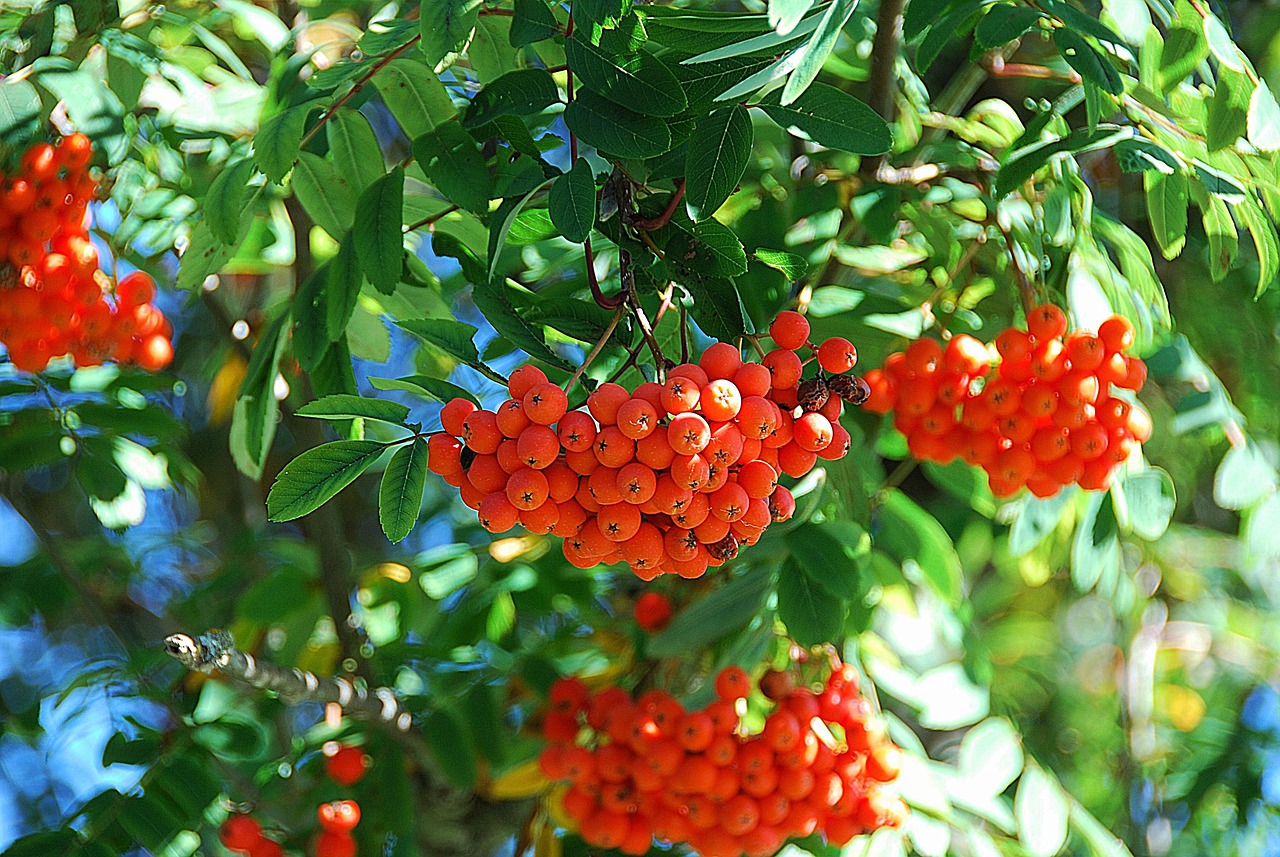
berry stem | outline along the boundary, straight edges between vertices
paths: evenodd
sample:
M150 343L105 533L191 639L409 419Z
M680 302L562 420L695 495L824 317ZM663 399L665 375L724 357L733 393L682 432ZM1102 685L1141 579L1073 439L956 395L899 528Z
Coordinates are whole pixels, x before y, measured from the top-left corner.
M588 353L583 362L575 371L568 381L565 387L566 394L572 389L609 340L626 311L625 307L620 306L615 312L611 320L600 339L596 342L592 350Z
M349 90L336 100L313 127L304 135L299 145L299 150L303 150L307 145L325 126L342 107L363 89L366 84L380 71L393 61L416 45L421 39L421 34L414 36L406 43L379 60L366 72L357 79Z
M454 204L441 211L405 227L404 232L413 232L420 228L427 227L428 231L432 231L432 227L440 220L446 216L459 210L461 206Z
M636 290L629 251L622 249L619 256L620 278L623 288L621 293L630 304L639 324L643 337L654 357L656 376L659 383L665 383L666 360L654 335L652 326L640 303Z
M643 233L660 229L667 225L685 194L685 181L682 179L677 182L675 190L663 212L652 218L633 221L632 225ZM651 247L653 242L649 241Z
M606 309L614 309L624 304L627 299L625 290L613 296L604 296L595 270L594 257L590 236L584 240L583 246L586 259L586 273L593 298L599 307Z

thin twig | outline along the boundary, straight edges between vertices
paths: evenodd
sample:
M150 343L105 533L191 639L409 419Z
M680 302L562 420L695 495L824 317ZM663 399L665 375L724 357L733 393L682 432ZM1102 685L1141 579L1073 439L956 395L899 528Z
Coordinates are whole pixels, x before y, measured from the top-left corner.
M404 232L413 232L426 226L430 232L434 224L446 216L459 210L461 206L454 204L439 212L429 216L419 221L405 227Z
M421 33L414 36L406 43L379 60L353 84L352 88L337 99L320 119L303 137L299 145L299 150L305 149L306 145L311 141L336 113L341 108L357 94L380 71L393 61L418 43L421 39Z
M595 270L594 257L590 236L587 236L583 244L586 263L586 273L593 298L599 307L606 309L614 309L625 303L626 299L625 289L614 296L604 296Z
M663 212L655 217L633 221L632 226L645 232L658 230L666 226L675 212L677 207L685 195L686 182L682 179L677 182L676 188Z
M595 344L592 350L588 353L583 362L575 371L566 384L565 389L566 394L572 389L604 347L613 334L616 328L626 311L626 307L620 306L615 312L609 324L601 337Z

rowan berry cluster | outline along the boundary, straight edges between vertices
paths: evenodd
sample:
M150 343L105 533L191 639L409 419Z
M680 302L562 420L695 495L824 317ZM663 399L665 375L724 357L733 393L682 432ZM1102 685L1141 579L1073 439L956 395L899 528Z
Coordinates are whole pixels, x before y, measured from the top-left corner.
M906 436L911 453L918 459L947 463L959 457L986 470L993 494L1007 497L1025 486L1037 497L1050 497L1070 483L1092 491L1109 488L1115 468L1128 458L1135 444L1148 440L1152 426L1146 411L1113 394L1113 388L1136 391L1142 387L1148 370L1142 360L1124 353L1134 344L1134 327L1125 319L1116 315L1103 322L1096 334L1084 331L1067 332L1067 316L1056 306L1042 305L1030 311L1026 330L1010 327L995 339L996 359L986 345L967 335L953 336L945 347L930 339L918 339L904 351L889 355L882 369L866 374L872 392L865 408L880 414L894 410L894 425Z
M615 383L603 383L587 398L585 410L568 410L567 394L534 365L521 366L509 379L509 398L494 413L461 398L448 402L440 414L444 431L429 438L429 467L456 488L487 529L498 534L520 524L531 532L564 537L564 556L579 568L624 561L645 581L667 572L692 579L736 556L741 546L755 544L771 522L789 519L796 505L790 491L777 483L780 476L802 477L819 459L836 460L847 454L851 437L839 423L844 401L859 404L870 391L863 380L846 374L856 364L856 351L846 339L830 339L815 348L808 345L809 324L800 314L785 311L770 328L777 346L758 363L745 361L733 344L715 343L696 362L677 365L667 373L666 384L643 383L632 392ZM799 348L812 348L822 371L806 381Z
M353 800L338 800L321 804L317 809L319 831L314 840L313 857L357 857L357 845L352 832L360 820L361 812L358 803ZM219 839L228 850L252 857L285 857L280 843L265 836L259 822L247 814L234 814L225 820L218 830ZM337 785L352 786L363 777L368 765L368 758L358 747L342 746L333 754L325 757L325 772Z
M17 176L0 176L0 337L15 368L29 372L42 372L53 358L69 354L77 366L92 366L108 361L136 364L149 371L157 371L172 361L171 326L152 303L155 283L149 275L136 271L115 283L99 269L98 254L88 235L88 205L97 193L98 179L90 169L93 145L83 134L71 134L52 145L46 142L35 143L23 154Z
M760 687L775 703L760 734L742 735L739 707L751 691L751 680L740 668L730 667L716 678L717 701L700 710L688 711L663 691L649 691L634 700L616 686L593 694L577 679L563 679L551 688L551 708L542 727L549 744L539 759L547 778L569 784L562 805L587 844L638 855L647 853L653 841L687 844L704 857L761 857L775 854L787 839L821 833L829 844L843 845L859 834L903 823L907 807L883 787L897 778L900 752L886 738L859 690L856 672L846 666L835 669L820 693L796 685L788 674L770 673Z

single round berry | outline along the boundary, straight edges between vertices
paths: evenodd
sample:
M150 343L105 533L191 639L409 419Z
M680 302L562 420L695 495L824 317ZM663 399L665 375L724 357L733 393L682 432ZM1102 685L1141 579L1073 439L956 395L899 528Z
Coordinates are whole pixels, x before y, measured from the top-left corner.
M331 756L326 757L325 762L326 772L330 779L341 786L350 786L362 779L368 766L368 758L358 747L350 746L342 746Z
M817 353L819 363L825 371L835 374L840 374L850 370L856 365L857 359L856 350L850 341L841 337L832 337L820 344Z
M771 337L779 347L794 351L802 347L808 340L810 333L810 325L803 315L793 311L781 311L770 325L769 332Z
M636 621L640 628L651 633L659 631L666 627L670 620L672 613L671 603L664 595L654 592L644 593L635 603L635 615Z

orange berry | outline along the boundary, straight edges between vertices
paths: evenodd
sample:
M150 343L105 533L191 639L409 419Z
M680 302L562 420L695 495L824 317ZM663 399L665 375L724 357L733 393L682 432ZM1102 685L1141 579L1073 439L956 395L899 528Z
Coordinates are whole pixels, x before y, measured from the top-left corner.
M779 347L793 351L802 347L808 340L810 333L810 324L804 316L794 311L781 311L769 326L769 335Z
M750 396L764 396L768 394L772 383L772 376L767 367L760 363L746 362L734 373L732 380L743 398Z
M617 416L617 426L624 435L633 440L640 440L652 434L658 426L659 419L657 411L653 405L644 399L638 398L631 398L618 409Z
M727 482L709 495L712 514L723 521L730 522L737 521L745 515L750 503L750 498L744 488L736 482Z
M1095 370L1102 362L1106 354L1106 347L1100 338L1087 332L1077 331L1069 335L1065 342L1066 355L1074 371L1088 372Z
M21 157L21 173L33 182L45 182L55 179L58 167L58 163L54 147L46 142L33 144Z
M519 438L521 434L531 423L524 410L523 404L517 400L512 399L506 401L496 409L496 424L505 438Z
M712 381L700 390L700 401L702 412L708 420L721 421L730 420L737 416L741 408L741 397L737 388L731 381L722 379Z
M671 414L679 414L694 410L698 405L699 401L700 387L693 379L681 376L673 376L668 379L663 391L662 400L664 408Z
M1067 329L1067 319L1065 313L1059 308L1051 304L1043 304L1032 309L1027 318L1027 324L1028 332L1040 343L1063 336Z
M502 440L502 435L497 425L496 415L492 412L485 410L475 410L464 418L461 436L468 448L477 453L484 454L494 454Z
M429 436L428 441L428 466L430 471L442 476L462 472L461 457L462 445L456 438L444 433L440 433Z
M819 413L806 413L796 420L793 427L794 441L802 450L812 453L825 449L831 443L833 435L831 423L826 417Z
M663 554L664 547L663 534L655 525L645 522L639 525L635 533L621 543L619 548L624 559L634 568L644 569L657 565Z
M1116 315L1109 318L1100 325L1098 332L1098 336L1102 341L1107 351L1111 353L1121 352L1132 347L1135 341L1135 332L1132 323L1126 318Z
M145 371L153 372L161 370L172 361L174 354L172 346L168 338L161 334L154 334L140 341L136 348L133 357L134 361Z
M937 373L943 358L943 350L941 345L933 339L923 338L912 342L904 352L907 371L916 376L928 376Z
M508 381L508 390L512 399L523 400L526 393L536 385L547 382L547 376L542 370L531 364L526 364L519 367L513 372Z
M616 503L602 508L597 515L597 526L602 534L610 541L616 543L623 542L635 535L639 531L642 521L641 514L635 506L623 503Z
M820 344L817 350L818 362L824 370L833 374L840 374L853 368L857 361L857 353L852 343L841 337L832 337Z
M618 410L623 404L631 398L631 394L622 386L614 383L603 383L587 397L587 405L590 412L601 425L611 425L616 422Z
M740 698L744 698L750 693L750 680L745 670L737 666L730 666L723 669L716 677L714 684L716 693L719 699L726 701L732 701Z
M115 286L115 293L117 300L122 307L129 308L151 303L155 295L155 281L149 274L143 271L133 271L120 279Z
M705 449L711 438L710 428L703 416L696 413L685 413L674 416L668 427L667 436L670 445L678 455L690 455L698 453Z
M616 485L623 501L635 505L639 505L646 502L652 498L656 490L657 478L653 470L647 466L638 462L631 462L618 470L616 477Z
M598 431L594 445L594 452L596 457L603 466L618 468L633 460L636 449L636 443L625 435L616 425L609 425Z
M775 390L775 398L777 390L794 387L801 379L803 372L803 364L799 357L792 351L784 349L776 349L767 353L761 363L770 371L772 378L772 386Z
M343 786L350 786L362 779L368 766L368 758L358 747L350 746L342 746L331 756L325 757L325 768L327 776L336 783Z
M1033 349L1033 345L1030 335L1025 331L1014 328L1008 328L1000 333L996 339L996 348L1005 363L1016 363L1029 360Z
M547 426L555 423L563 417L567 410L567 395L559 386L548 382L534 384L522 397L525 414L532 422Z
M352 831L357 825L361 816L360 809L357 803L351 800L330 801L320 805L317 811L318 820L321 826L327 830Z
M743 364L740 352L737 347L729 343L718 342L705 349L699 361L700 367L706 372L709 381L731 378ZM705 383L699 386L706 387Z
M597 432L595 423L589 414L581 411L572 411L567 413L562 417L557 426L558 442L569 452L581 452L588 451L592 448Z

